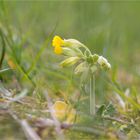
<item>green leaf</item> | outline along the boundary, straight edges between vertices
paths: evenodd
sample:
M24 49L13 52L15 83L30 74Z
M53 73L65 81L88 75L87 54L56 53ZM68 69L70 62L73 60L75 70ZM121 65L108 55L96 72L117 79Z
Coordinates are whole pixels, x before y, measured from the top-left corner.
M114 85L113 88L116 92L118 94L125 100L129 102L127 103L129 103L135 107L135 108L140 110L140 105L133 100L132 98L125 95L124 92L123 92L116 87Z
M106 107L104 104L100 106L96 113L96 115L101 116L102 116L104 111L105 111Z
M116 110L115 109L115 108L112 103L109 103L104 112L104 116L105 115L113 116Z

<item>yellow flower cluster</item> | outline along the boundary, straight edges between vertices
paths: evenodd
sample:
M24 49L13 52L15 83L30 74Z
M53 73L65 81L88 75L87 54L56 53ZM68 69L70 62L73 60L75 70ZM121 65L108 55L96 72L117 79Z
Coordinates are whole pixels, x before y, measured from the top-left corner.
M70 49L82 47L84 45L82 43L77 40L73 39L63 39L59 36L54 36L53 40L52 41L52 45L54 48L54 52L57 54L62 54L63 51L68 49L69 47L69 49L72 48Z
M107 70L111 69L111 66L107 59L102 56L100 56L96 54L92 54L90 50L83 44L77 40L75 39L62 39L62 38L58 36L54 36L54 37L52 41L52 46L54 46L54 52L57 54L61 54L70 57L61 62L61 66L65 67L66 66L71 66L77 64L79 64L76 70L76 73L83 72L90 68L92 72L96 71L98 66L101 68L105 69L103 70ZM84 65L82 65L80 64L84 62ZM94 71L93 69L94 67Z
M56 101L53 106L54 115L57 116L55 117L61 121L63 121L69 124L72 124L74 121L76 113L75 109L74 109L69 105L62 101Z

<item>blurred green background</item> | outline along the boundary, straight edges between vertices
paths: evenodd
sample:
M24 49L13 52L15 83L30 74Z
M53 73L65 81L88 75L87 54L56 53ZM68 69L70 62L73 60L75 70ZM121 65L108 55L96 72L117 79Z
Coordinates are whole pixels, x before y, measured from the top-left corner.
M57 93L57 91L74 92L73 89L78 89L79 84L78 80L73 80L75 76L72 73L72 68L65 69L59 68L59 63L63 58L54 54L51 45L51 41L54 35L59 35L63 38L74 38L80 41L89 47L93 53L97 53L106 57L110 61L112 68L111 77L115 72L117 79L122 85L127 86L134 84L139 84L140 68L139 58L140 46L139 48L140 40L140 2L136 1L135 2L129 1L112 2L88 1L41 1L43 2L35 1L1 1L0 6L0 24L2 28L9 28L12 35L11 35L16 45L12 45L15 50L14 56L8 48L7 50L8 54L11 58L16 56L20 66L24 68L26 73L30 69L29 75L32 80L37 86L47 85L52 90ZM97 93L103 95L107 86L104 80L104 74L101 76L97 76L97 82L96 87ZM27 87L31 84L25 80L24 75L19 72L19 81L21 81L23 87ZM39 56L38 51L39 53L43 45L43 49ZM5 60L5 68L7 64Z
M80 77L73 74L73 68L62 68L58 65L65 57L54 54L52 45L51 44L53 36L58 35L65 39L73 38L78 40L87 46L94 53L105 56L112 65L112 71L105 73L106 72L97 73L96 78L96 104L100 105L114 101L116 97L115 90L111 88L110 83L116 84L120 90L127 94L131 90L133 94L139 94L140 88L140 10L140 1L98 1L90 0L92 1L77 0L61 1L63 0L38 1L16 0L12 1L0 0L0 33L1 37L4 36L6 44L6 53L1 70L10 67L9 62L17 68L0 73L0 79L5 87L7 89L11 89L12 93L16 94L21 92L24 89L28 89L29 96L25 97L26 102L32 106L27 109L21 106L19 108L19 113L24 114L29 113L34 114L34 110L36 109L37 115L42 117L41 108L46 109L46 101L42 93L42 89L47 89L51 96L53 101L60 100L65 100L73 105L77 103L77 100L81 92L80 89ZM93 125L101 121L101 125L107 126L100 120L97 121L93 119L92 121L88 118L89 108L89 94L84 94L76 109L77 110L83 113L82 120L88 126ZM0 129L1 135L5 135L7 139L7 132L10 127L11 134L10 132L11 137L16 129L15 135L18 137L17 128L13 129L14 124L13 119L8 122L8 120L2 121L6 118L2 116L1 122L6 128L1 127ZM123 112L117 113L126 121L123 115L126 114L128 122L132 122L131 115L135 115L135 108L129 108ZM3 43L0 39L0 57L2 50ZM112 123L111 127L115 127L118 132L119 127L114 125L116 123ZM76 133L80 139L84 137L80 133ZM118 102L113 103L114 107L119 106ZM16 110L15 105L13 108L14 112ZM126 106L128 101L125 98ZM38 102L35 102L32 98L32 97ZM84 119L84 115L88 117ZM122 136L122 131L120 129L121 134ZM134 96L130 96L131 99ZM18 105L17 107L17 113L18 111Z

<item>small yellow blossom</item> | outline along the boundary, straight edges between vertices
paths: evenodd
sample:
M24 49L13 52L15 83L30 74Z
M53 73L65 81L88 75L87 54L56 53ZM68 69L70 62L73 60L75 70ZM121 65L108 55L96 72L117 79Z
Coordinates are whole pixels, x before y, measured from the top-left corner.
M62 54L62 47L55 47L54 50L55 53L58 54Z
M7 61L10 68L12 69L16 69L16 66L12 59L10 59Z
M56 35L53 39L52 44L52 46L57 47L62 47L64 43L64 41L61 37L57 36Z
M75 53L74 48L79 48L83 46L84 45L77 40L73 39L63 39L59 36L54 36L53 40L52 41L52 45L54 48L54 52L57 54L62 54L63 50L63 49L68 48L72 48L68 50L72 51L73 49L73 56ZM64 55L66 51L67 54L67 52L65 49ZM63 47L65 48L62 48Z
M71 106L62 101L56 101L53 106L54 114L56 117L58 119L65 122L70 124L73 123L73 122L75 118L76 112L73 108L69 107Z
M62 47L64 43L64 41L61 37L57 36L56 35L53 39L52 44L52 46L56 47L54 48L54 52L57 54L61 54L62 52Z

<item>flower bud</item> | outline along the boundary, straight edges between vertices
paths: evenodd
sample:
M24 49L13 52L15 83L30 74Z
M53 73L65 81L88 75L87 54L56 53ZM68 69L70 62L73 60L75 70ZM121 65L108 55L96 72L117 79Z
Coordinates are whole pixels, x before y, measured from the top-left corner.
M97 59L98 64L103 68L108 69L112 68L110 67L112 66L108 63L107 59L102 56L99 56L98 61Z
M63 54L67 56L82 56L82 52L77 48L73 48L63 47L62 50Z
M90 56L86 58L88 59L86 59L88 63L94 64L98 62L97 61L99 57L97 54L93 54L95 55L90 55Z
M77 40L73 39L64 39L64 43L63 46L68 47L82 47L82 43Z
M96 54L92 55L93 64L94 63L96 63L99 57L97 54Z
M77 63L80 59L79 57L71 57L69 58L68 58L61 62L60 64L62 67L71 66Z
M81 63L76 67L74 71L76 75L77 74L82 73L84 70L85 72L85 70L87 67L86 62L83 62Z
M110 63L107 63L106 65L108 69L111 69L111 67Z

